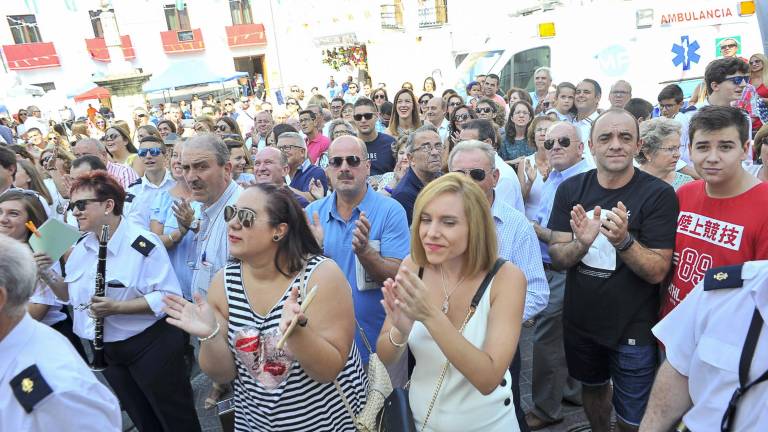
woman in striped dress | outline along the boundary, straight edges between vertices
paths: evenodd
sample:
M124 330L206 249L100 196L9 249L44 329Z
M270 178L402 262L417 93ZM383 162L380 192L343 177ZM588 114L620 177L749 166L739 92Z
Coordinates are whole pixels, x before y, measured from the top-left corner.
M235 431L355 431L353 421L333 381L337 381L354 411L358 412L364 405L367 381L358 352L353 341L355 328L350 288L343 274L334 262L321 256L322 251L308 227L302 209L287 188L259 184L248 187L241 195L236 205L225 208L230 252L236 259L216 276L209 290L207 302L195 294L195 304L176 296L166 297L168 322L201 339L199 363L202 370L216 382L223 383L234 381L236 415ZM296 314L299 324L287 339L284 351L278 351L274 344ZM316 285L318 289L311 307L303 313L300 308L304 294Z

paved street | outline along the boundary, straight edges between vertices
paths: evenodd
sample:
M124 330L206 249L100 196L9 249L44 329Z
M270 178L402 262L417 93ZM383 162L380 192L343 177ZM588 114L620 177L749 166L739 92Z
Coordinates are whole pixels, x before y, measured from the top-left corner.
M208 410L203 409L204 401L210 390L210 381L203 374L198 374L192 381L198 415L204 432L217 432L222 430L214 409ZM522 366L521 383L521 390L523 406L526 411L531 407L531 376L532 358L531 329L524 328L521 339ZM563 408L565 420L558 425L541 430L545 432L585 432L590 430L581 407L566 404ZM124 414L125 424L124 431L135 431L128 418Z

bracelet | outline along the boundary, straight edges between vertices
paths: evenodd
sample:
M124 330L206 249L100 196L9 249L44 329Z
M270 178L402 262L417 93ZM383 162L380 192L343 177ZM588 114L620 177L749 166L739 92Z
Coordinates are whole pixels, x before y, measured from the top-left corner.
M390 328L389 335L389 340L394 347L401 348L407 345L407 338L405 342L399 344L395 342L394 338L393 337L392 332L395 328L394 326Z
M390 196L393 192L393 190L394 189L390 188L388 185L384 187L384 190L390 194Z
M622 242L615 246L616 250L619 252L623 252L627 250L632 246L635 241L634 237L630 234L632 233L627 233L626 237Z
M217 336L220 330L220 326L218 322L218 320L216 326L216 327L212 333L208 336L203 338L198 338L199 342L204 342L209 340L212 339Z
M173 237L173 233L172 231L168 233L168 237L171 241L172 243L176 243L176 241Z

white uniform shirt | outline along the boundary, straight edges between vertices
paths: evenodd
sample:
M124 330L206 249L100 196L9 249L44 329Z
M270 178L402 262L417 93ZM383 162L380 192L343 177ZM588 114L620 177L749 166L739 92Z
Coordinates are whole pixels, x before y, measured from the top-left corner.
M741 275L744 284L739 288L727 288L704 291L702 282L671 312L653 328L653 332L666 347L667 359L673 368L688 378L688 389L694 406L683 417L684 423L694 432L719 432L722 418L734 391L739 386L738 373L740 357L755 306L759 309L764 321L768 322L768 261L755 261L743 264ZM751 432L765 431L768 426L768 383L764 382L751 388L739 401L732 431ZM752 361L748 382L750 383L768 369L768 327L764 322ZM709 271L706 277L715 277L720 280L729 280L717 268ZM738 278L731 274L727 275L732 279Z
M107 244L106 281L106 296L112 299L122 301L130 300L143 296L152 310L153 314L124 314L108 316L104 321L104 342L111 342L124 340L142 332L163 316L163 297L167 294L182 295L179 283L171 265L166 249L156 235L130 222L123 218ZM74 307L73 332L82 338L94 340L95 319L89 317L87 308L95 291L95 281L99 243L97 237L92 233L88 233L73 249L66 266L66 278L71 305Z
M46 313L40 321L41 322L46 325L51 326L66 319L66 316L62 310L63 303L58 299L48 285L40 279L38 278L36 286L29 300L29 303L48 305L49 307ZM57 260L50 269L58 275L61 275L61 268L59 263Z
M26 315L0 342L0 431L52 431L71 432L94 431L122 431L122 419L118 401L108 388L101 384L81 359L68 340L54 330ZM28 414L16 395L19 386L23 397L32 410ZM10 383L15 380L22 379L15 387ZM34 371L33 364L40 376L35 376Z
M176 183L169 170L166 170L164 177L159 185L155 185L148 180L146 175L141 178L128 187L127 191L127 196L123 212L124 217L129 221L149 230L151 212L151 208L157 196L162 192L171 189ZM128 199L132 200L129 203Z

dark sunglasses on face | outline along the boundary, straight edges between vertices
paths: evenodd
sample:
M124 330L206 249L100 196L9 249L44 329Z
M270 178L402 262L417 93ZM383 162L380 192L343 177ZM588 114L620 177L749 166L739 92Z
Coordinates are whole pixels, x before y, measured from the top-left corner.
M737 48L738 45L736 44L727 44L723 45L720 45L720 49L722 50L727 49L731 48L729 49Z
M156 147L151 147L153 148L142 148L137 151L139 157L146 157L148 153L149 154L154 157L157 157L164 153L164 150L160 148Z
M227 130L227 126L225 125L220 125L216 127L217 132L218 131L222 131L222 132Z
M355 114L353 117L355 121L360 121L364 119L366 120L370 120L374 117L374 113L365 113L361 114Z
M485 107L487 108L477 108L476 112L480 114L488 114L493 112L493 109L489 107Z
M117 134L112 134L110 135L105 135L104 138L111 141L116 139L121 135Z
M453 103L449 103L448 106L452 107L456 107L462 105L462 103L460 102L451 102Z
M75 208L79 211L85 211L87 204L91 203L92 202L103 202L103 201L99 199L94 198L92 199L83 199L72 202L70 202L67 208L70 212L74 210Z
M350 156L342 157L340 156L329 158L329 166L336 168L340 168L345 160L349 167L357 167L361 164L362 160L357 156Z
M461 115L456 115L455 119L458 121L464 121L470 118L468 114L459 114Z
M486 176L485 170L478 168L473 169L463 169L465 170L457 169L452 172L459 172L467 175L474 180L479 182L484 180Z
M548 139L544 141L544 146L546 150L551 150L554 146L555 142L557 142L561 147L566 148L570 146L571 142L569 137L561 137L556 140L554 139Z
M239 209L233 205L225 206L223 215L225 222L230 222L236 215L239 222L244 228L249 228L253 226L256 217L256 213L249 209Z
M379 94L373 96L374 99L384 99L386 98L385 95Z
M749 81L749 76L747 75L740 75L738 76L728 77L724 79L732 82L732 83L736 85L740 85L743 83L748 83Z

